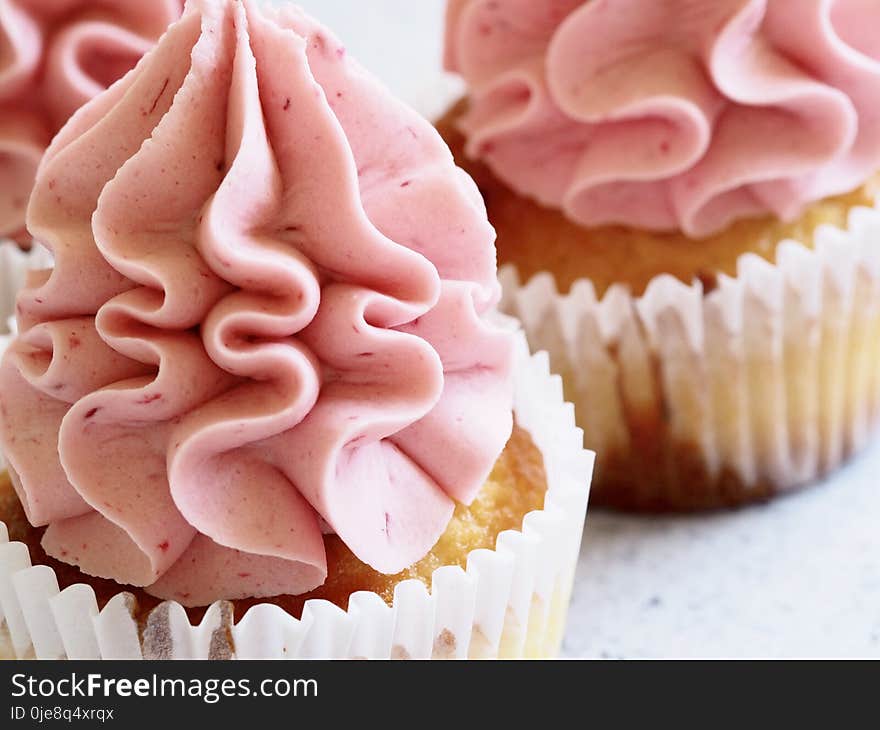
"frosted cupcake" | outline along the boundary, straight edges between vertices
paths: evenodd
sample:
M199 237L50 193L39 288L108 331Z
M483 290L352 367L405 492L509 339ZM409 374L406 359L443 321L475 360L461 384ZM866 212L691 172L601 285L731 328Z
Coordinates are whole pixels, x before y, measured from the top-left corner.
M465 76L471 92L438 126L462 165L473 174L486 200L507 285L506 307L523 319L532 346L549 349L586 433L586 444L599 453L594 501L645 510L718 507L767 498L825 475L864 444L876 420L880 390L880 285L877 248L880 220L875 204L880 158L880 9L869 3L836 1L728 0L713 3L577 0L531 3L508 0L457 0L448 9L447 66Z
M128 72L181 12L182 0L5 0L0 6L0 239L8 236L26 244L30 241L24 229L26 206L39 161L49 142L74 111Z
M57 136L41 164L28 213L29 231L55 253L55 268L32 276L17 302L19 333L0 367L0 437L10 477L0 489L0 516L12 542L0 549L0 583L12 586L2 601L12 649L18 655L89 657L365 656L436 657L549 655L558 650L586 506L591 461L544 360L530 358L510 330L489 320L500 295L491 227L476 188L429 124L384 91L325 29L293 7L272 10L244 0L197 0L125 80L86 105Z

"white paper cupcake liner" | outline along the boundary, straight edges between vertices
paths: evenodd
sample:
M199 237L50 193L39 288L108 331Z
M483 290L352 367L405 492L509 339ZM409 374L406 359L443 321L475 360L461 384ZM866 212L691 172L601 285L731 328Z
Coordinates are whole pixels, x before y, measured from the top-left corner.
M553 275L544 272L522 286L514 268L506 267L501 274L505 292L504 310L521 320L532 349L549 351L553 371L563 375L567 398L574 402L587 446L599 453L593 493L600 501L635 506L682 506L694 499L706 506L763 497L807 483L827 473L864 444L877 419L880 402L880 211L855 207L845 230L825 225L816 231L813 250L791 240L779 244L775 265L751 253L740 258L736 277L720 276L716 290L706 293L698 280L689 286L666 274L652 279L643 296L634 297L622 286L612 286L600 301L590 280L578 280L567 295L559 295ZM630 472L633 493L622 497L611 473L627 461L641 464L643 473Z
M141 659L146 658L474 658L555 656L559 649L581 541L594 456L583 449L583 433L575 426L573 406L564 402L560 378L550 375L547 354L530 355L523 333L519 334L515 406L516 422L529 433L543 455L548 487L544 509L526 515L522 530L500 533L495 550L477 550L468 555L466 569L442 567L433 574L431 589L416 580L402 582L396 588L392 607L374 593L354 593L347 612L322 599L308 602L299 620L271 604L257 605L233 626L231 604L219 602L209 609L200 625L191 627L183 607L166 602L152 612L142 633L131 614L131 595L120 592L100 612L93 589L82 583L59 592L58 580L50 567L32 566L26 546L9 542L5 525L0 524L0 657Z

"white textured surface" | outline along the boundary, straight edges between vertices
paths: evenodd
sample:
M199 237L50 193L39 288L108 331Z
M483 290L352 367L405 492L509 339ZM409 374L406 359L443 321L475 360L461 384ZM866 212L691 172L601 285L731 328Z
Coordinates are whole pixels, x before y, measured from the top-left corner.
M564 651L567 656L610 657L880 657L880 443L826 482L762 506L698 517L640 518L593 511L588 518Z
M649 519L594 512L589 516L565 649L566 656L660 657L785 656L880 656L880 444L826 483L764 506L701 517ZM457 86L440 72L442 0L372 0L368 4L343 0L300 0L300 4L330 25L363 63L384 78L393 89L429 116L438 114L455 95Z

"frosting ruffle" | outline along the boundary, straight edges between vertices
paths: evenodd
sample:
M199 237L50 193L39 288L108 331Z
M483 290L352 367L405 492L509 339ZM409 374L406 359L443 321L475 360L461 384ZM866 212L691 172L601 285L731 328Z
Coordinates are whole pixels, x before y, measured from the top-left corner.
M0 237L11 236L24 240L25 211L39 161L52 137L78 108L127 73L182 11L182 0L3 0L0 4Z
M57 136L42 163L29 212L29 229L55 254L55 269L38 274L18 299L20 332L0 368L0 433L18 492L34 525L48 525L43 542L48 553L83 569L194 606L225 599L302 593L321 584L327 575L321 526L329 525L364 563L394 574L422 558L445 530L456 501L472 501L507 441L512 427L512 338L483 318L500 297L492 232L478 193L429 124L393 98L353 61L331 35L297 9L261 10L251 0L196 0L132 74L84 107Z
M462 121L469 155L485 160L506 184L586 226L621 224L657 231L680 230L696 238L717 232L738 218L772 214L784 220L795 219L810 202L855 189L880 168L880 5L862 0L628 0L451 0L448 8L447 67L462 74L471 86L470 109Z

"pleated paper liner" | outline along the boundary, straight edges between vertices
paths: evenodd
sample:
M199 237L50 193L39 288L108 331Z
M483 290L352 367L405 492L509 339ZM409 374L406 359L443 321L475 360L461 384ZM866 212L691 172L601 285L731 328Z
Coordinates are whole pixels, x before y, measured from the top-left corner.
M519 335L515 411L518 424L528 432L543 455L548 487L544 509L526 515L521 530L501 533L494 550L477 550L468 555L466 569L445 566L434 573L430 590L418 580L399 583L391 607L374 593L353 593L347 612L326 601L308 601L299 620L273 605L257 605L235 625L231 603L212 605L199 625L191 627L184 608L168 601L152 611L142 632L132 614L132 596L121 592L100 611L92 588L82 583L59 592L57 577L49 566L32 566L26 546L8 542L6 527L0 524L0 657L141 659L146 658L438 658L551 657L559 652L577 563L594 457L583 449L583 433L575 426L573 406L564 402L560 377L550 375L547 354L529 355L524 336Z
M641 297L634 297L622 286L613 286L600 301L589 279L579 280L567 295L559 295L553 274L541 273L523 286L513 268L502 270L506 298L501 308L521 320L532 349L549 351L552 369L563 376L567 398L574 403L587 447L598 453L592 503L645 510L714 508L765 499L823 477L864 445L878 419L880 392L880 211L857 207L851 211L846 231L826 225L817 230L813 249L791 240L778 245L775 265L750 253L739 259L736 277L720 276L716 289L706 292L699 281L687 285L668 275L655 278Z

